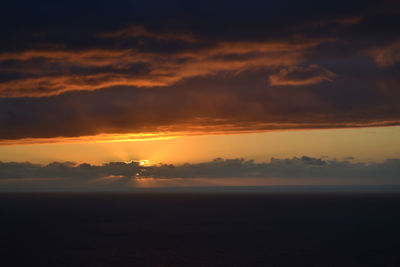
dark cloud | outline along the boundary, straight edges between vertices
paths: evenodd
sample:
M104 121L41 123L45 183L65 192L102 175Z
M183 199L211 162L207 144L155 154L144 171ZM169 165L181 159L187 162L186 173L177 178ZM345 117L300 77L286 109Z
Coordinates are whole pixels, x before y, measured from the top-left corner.
M305 50L309 49L329 40L322 39L306 40L299 40L260 42L225 42L217 43L211 47L205 46L189 52L178 47L176 53L164 53L161 48L154 51L145 52L138 48L114 50L105 49L77 51L58 50L43 51L35 50L16 53L8 53L0 54L0 72L2 72L3 81L0 85L0 97L38 97L59 94L67 91L94 90L112 86L127 86L150 87L171 85L187 78L214 75L224 71L237 72L267 66L276 68L301 62ZM155 35L154 39L168 41L163 35ZM163 49L171 44L160 44ZM142 47L149 47L147 43L143 43Z
M3 178L65 178L88 179L111 175L118 176L122 175L127 176L133 176L140 170L139 163L134 161L129 163L119 162L112 162L99 166L95 166L84 163L78 165L71 162L54 162L45 166L38 164L33 164L28 162L18 163L19 162L0 163L0 177Z
M290 85L274 86L269 85L268 69L260 69L256 71L247 71L236 74L226 73L222 75L195 78L167 87L156 87L149 89L134 87L116 87L90 92L72 92L58 96L38 98L0 98L0 138L4 141L25 138L75 137L107 133L132 133L167 132L185 134L197 134L224 132L250 132L279 129L302 129L398 125L400 120L400 99L396 81L390 82L382 77L382 83L378 84L370 77L360 76L349 80L340 75L330 82L298 87Z
M183 134L222 132L248 132L279 129L375 126L380 125L398 125L400 120L399 39L400 9L397 1L204 1L200 2L164 1L61 1L54 2L44 1L7 1L1 10L0 25L0 138L4 141L25 138L73 137L101 134L177 131Z
M246 180L255 178L262 179L269 179L274 182L278 181L282 184L294 184L305 185L310 184L333 185L395 185L400 183L399 177L400 173L400 159L388 159L381 163L360 163L347 161L331 160L304 156L300 158L277 159L273 158L267 163L256 163L252 160L236 159L224 159L218 158L209 162L177 165L167 164L162 164L150 166L143 166L138 162L133 161L128 163L122 162L112 162L101 165L80 164L55 162L44 166L27 162L23 163L10 162L6 163L0 162L0 182L4 190L21 187L26 189L45 190L49 188L57 189L61 187L67 190L73 188L102 188L106 190L116 190L134 188L138 180L142 181L157 179L164 182L168 187L168 181L172 181L169 186L174 186L175 179L186 179L190 181L201 179L216 179L235 178L241 180L243 185L246 185Z
M249 178L253 177L262 178L273 178L294 179L298 178L322 180L328 184L331 182L336 183L340 182L347 183L355 182L360 184L373 182L377 184L382 183L399 183L398 176L400 169L400 160L396 159L389 159L382 163L373 163L369 164L361 163L353 163L348 161L328 160L304 156L299 158L295 157L290 159L278 159L272 158L269 163L256 163L251 160L237 159L228 159L226 160L219 158L209 162L194 164L186 164L178 166L168 165L153 166L145 169L144 173L151 177L170 178L194 178L198 177L227 178L234 177Z

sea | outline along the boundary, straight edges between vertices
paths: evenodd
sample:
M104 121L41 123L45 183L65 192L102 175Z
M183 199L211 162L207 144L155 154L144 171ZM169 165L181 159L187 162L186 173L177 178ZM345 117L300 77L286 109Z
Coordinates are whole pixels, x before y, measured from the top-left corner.
M188 190L113 192L0 192L0 266L180 266L383 266L400 266L400 193L395 190L269 190L198 190Z

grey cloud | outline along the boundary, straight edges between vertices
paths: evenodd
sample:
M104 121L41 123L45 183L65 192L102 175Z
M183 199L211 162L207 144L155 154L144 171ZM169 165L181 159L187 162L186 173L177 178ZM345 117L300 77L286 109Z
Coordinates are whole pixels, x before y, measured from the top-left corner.
M0 162L0 178L55 178L82 179L88 179L102 177L111 175L118 176L133 176L140 170L139 163L133 161L129 163L119 162L110 162L100 166L87 164L88 163L77 164L70 162L54 162L44 166L39 164L33 164L29 162L17 163L19 162Z
M316 183L323 185L400 185L400 159L389 159L379 163L365 163L324 159L303 156L283 159L272 158L269 162L257 163L252 160L239 159L224 159L218 158L208 162L176 165L170 164L161 164L149 166L142 166L137 162L112 162L101 165L81 164L76 164L69 162L56 162L46 165L33 164L28 162L20 163L13 162L5 163L0 161L0 180L3 190L15 188L15 183L20 186L27 186L27 191L32 186L37 190L44 189L49 187L68 190L70 188L102 188L107 190L135 188L136 179L160 179L166 182L179 178L184 179L221 179L232 178L241 179L245 185L247 179L277 179L283 183L296 183L296 179L300 185L304 185Z
M193 178L198 177L208 177L219 178L238 177L247 178L251 177L264 178L271 178L294 179L298 178L317 179L326 179L325 182L329 183L331 178L333 182L341 181L345 183L350 182L354 182L362 184L366 182L383 183L391 182L396 183L400 182L400 159L388 159L382 163L373 163L369 164L363 163L357 163L346 161L328 160L303 156L298 158L277 159L273 158L267 163L256 163L252 160L236 159L216 159L210 162L194 164L186 164L178 166L168 165L153 166L146 169L145 174L150 176L170 178L179 177Z

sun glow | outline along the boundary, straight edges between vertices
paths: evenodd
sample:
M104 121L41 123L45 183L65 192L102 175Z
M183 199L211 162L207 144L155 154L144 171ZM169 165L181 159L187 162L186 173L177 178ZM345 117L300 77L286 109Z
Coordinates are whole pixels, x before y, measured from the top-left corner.
M140 166L150 166L150 164L149 160L128 160L130 161L125 161L126 164L136 163Z
M150 164L149 160L140 160L139 163L140 166L149 166Z
M68 137L41 138L26 138L14 140L0 140L0 145L21 145L44 144L56 144L63 143L67 144L82 143L101 143L120 142L139 141L162 140L172 139L178 137L178 135L173 135L167 132L158 132L154 133L142 133L132 134L128 133L124 134L101 134L90 136Z
M0 161L4 162L25 160L34 163L46 164L56 161L62 162L67 161L79 163L101 164L114 161L124 162L146 160L152 165L160 163L173 164L178 164L207 161L216 157L229 158L236 158L241 157L262 162L272 157L282 158L305 155L315 157L328 156L339 159L350 156L364 162L377 161L382 161L388 158L400 158L400 127L379 127L377 128L364 128L291 131L279 131L249 134L181 136L177 138L144 139L139 142L85 142L46 144L0 145Z

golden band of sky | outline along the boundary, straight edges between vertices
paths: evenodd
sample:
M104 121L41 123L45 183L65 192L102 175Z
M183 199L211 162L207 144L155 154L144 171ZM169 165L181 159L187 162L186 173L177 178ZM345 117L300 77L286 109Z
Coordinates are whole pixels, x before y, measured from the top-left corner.
M150 164L163 163L177 163L206 161L217 157L230 158L239 158L253 159L257 161L269 161L270 157L282 158L305 155L315 157L325 157L341 159L347 157L353 157L358 161L381 161L387 158L400 158L400 126L386 127L339 129L278 131L261 133L243 134L184 136L178 137L162 134L149 135L135 138L131 136L117 141L108 139L82 142L76 143L57 143L13 145L0 145L0 161L6 162L11 161L29 161L35 163L47 163L55 161L65 161L95 163L101 163L113 161L149 160Z

